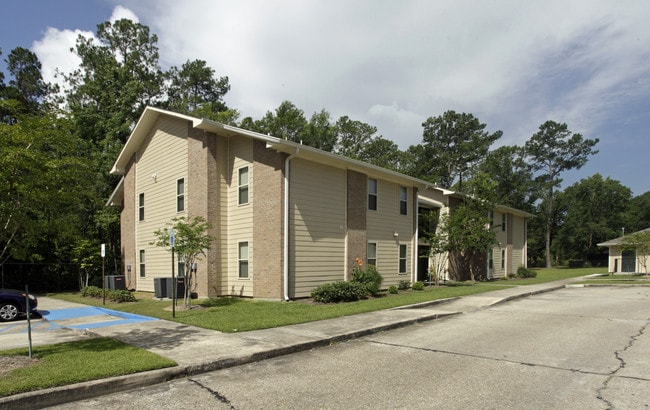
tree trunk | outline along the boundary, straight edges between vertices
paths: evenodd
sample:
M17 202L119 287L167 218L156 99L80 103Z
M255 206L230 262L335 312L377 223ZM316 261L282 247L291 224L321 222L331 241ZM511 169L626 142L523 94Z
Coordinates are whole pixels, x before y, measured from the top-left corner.
M551 245L551 233L552 221L553 199L553 188L551 187L548 198L548 207L547 212L546 231L546 268L552 268L550 245Z

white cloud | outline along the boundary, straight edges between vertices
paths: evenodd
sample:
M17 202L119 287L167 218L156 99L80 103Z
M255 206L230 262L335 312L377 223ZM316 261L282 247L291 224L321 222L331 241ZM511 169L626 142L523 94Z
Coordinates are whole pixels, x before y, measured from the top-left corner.
M79 57L69 50L75 46L78 35L89 36L93 36L94 33L77 30L70 30L68 29L60 30L49 26L46 30L42 39L34 42L32 46L32 50L38 57L42 64L42 73L43 77L46 82L57 83L62 84L62 79L58 73L66 74L78 69L81 61Z
M138 23L140 22L138 16L129 9L125 7L119 5L114 8L112 15L108 20L112 23L118 20L123 19L127 19L132 21Z

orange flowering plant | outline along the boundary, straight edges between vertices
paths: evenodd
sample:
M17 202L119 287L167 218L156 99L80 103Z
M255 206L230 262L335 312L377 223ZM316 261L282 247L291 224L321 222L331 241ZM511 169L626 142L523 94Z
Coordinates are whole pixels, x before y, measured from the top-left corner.
M369 264L364 270L363 267L364 264L361 258L358 257L355 259L356 265L352 270L352 274L351 281L363 284L367 289L370 294L374 295L378 293L383 279L381 275L378 272L375 266Z

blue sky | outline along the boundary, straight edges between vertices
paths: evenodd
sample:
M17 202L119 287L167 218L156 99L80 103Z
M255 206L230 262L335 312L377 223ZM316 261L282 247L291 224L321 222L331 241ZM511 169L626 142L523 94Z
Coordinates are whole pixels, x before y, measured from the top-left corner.
M423 120L450 110L473 113L493 131L502 130L504 134L498 145L521 145L547 120L566 122L571 130L590 138L600 138L599 151L581 170L564 173L564 187L596 173L619 181L638 195L650 190L648 174L650 95L650 2L643 0L518 1L422 0L389 1L373 0L281 0L270 2L262 0L223 1L219 0L124 0L18 0L4 2L0 19L0 47L4 57L16 46L28 47L41 58L46 79L54 81L53 72L72 70L79 62L68 52L78 34L92 36L97 24L112 18L129 17L149 26L158 36L161 67L180 66L189 59L205 59L218 76L229 76L232 88L225 101L244 116L259 118L288 99L305 111L306 116L326 108L334 120L343 115L377 126L379 134L398 143L402 149L421 142Z

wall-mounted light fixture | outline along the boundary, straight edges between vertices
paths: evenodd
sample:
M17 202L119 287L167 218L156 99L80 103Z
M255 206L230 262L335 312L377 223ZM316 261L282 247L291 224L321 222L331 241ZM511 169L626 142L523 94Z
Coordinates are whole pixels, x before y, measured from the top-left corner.
M397 231L394 231L393 233L393 237L397 238L398 236L399 238L399 235Z
M153 173L151 176L155 183L156 181L157 183L157 173Z

